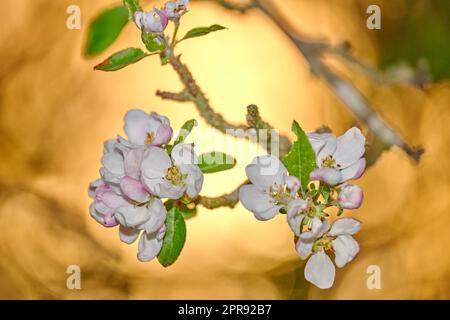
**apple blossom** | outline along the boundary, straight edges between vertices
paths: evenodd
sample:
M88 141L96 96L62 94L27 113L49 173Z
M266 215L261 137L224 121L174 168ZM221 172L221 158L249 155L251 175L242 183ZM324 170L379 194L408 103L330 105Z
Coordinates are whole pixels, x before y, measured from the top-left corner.
M352 236L360 230L361 222L351 218L343 218L335 221L329 231L325 228L328 228L327 221L317 224L316 228L311 231L310 237L307 239L300 237L297 243L296 247L299 254L302 259L306 259L312 251L313 254L305 265L305 279L322 289L330 288L334 284L335 268L330 258L326 253L328 250L334 252L335 258L335 263L338 268L341 268L354 259L359 252L359 246Z
M180 143L173 148L170 157L164 149L156 147L150 147L145 151L141 165L142 175L142 180L144 184L152 194L162 198L179 199L186 193L188 197L193 198L199 194L203 184L203 174L197 165L198 161L192 144Z
M338 196L338 202L340 207L344 209L356 209L360 207L362 203L363 199L363 192L361 188L359 186L355 185L348 184L343 186Z
M159 33L163 32L166 27L168 23L168 17L163 9L162 12L156 8L152 9L154 10L148 12L142 11L136 11L134 15L134 19L135 23L140 30L144 29L147 33Z
M316 162L319 167L310 174L310 180L319 180L331 185L335 185L350 180L359 178L364 173L366 162L363 157L365 150L365 138L357 127L351 128L341 136L337 138L332 134L328 133L311 133L307 135L316 155Z
M171 140L173 132L168 118L164 116L161 116L154 112L149 114L142 110L136 109L132 109L125 114L124 121L124 130L131 144L137 146L161 146L167 144Z
M246 167L246 174L252 184L242 186L239 191L239 198L246 209L254 213L255 217L259 220L268 220L273 218L282 208L286 209L290 201L294 200L297 192L300 186L299 180L293 176L288 176L288 171L278 158L272 155L256 157L251 164Z
M189 0L178 0L174 1L167 1L164 7L164 10L168 18L172 19L176 19L180 17L183 14L187 12L187 9L189 4Z

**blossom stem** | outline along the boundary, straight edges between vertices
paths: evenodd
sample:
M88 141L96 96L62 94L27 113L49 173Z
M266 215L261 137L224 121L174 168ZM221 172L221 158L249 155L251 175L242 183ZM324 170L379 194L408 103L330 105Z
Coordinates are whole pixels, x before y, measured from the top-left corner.
M172 51L175 46L177 42L176 43L176 39L180 24L179 19L176 19L174 22L175 27L174 30L173 37L172 35L171 45L170 45L172 49Z

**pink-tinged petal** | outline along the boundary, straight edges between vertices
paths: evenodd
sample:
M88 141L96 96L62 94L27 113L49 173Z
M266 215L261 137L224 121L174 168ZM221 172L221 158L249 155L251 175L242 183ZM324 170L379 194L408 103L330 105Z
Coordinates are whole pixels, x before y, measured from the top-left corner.
M148 208L144 207L136 207L132 205L121 207L115 210L115 217L118 222L122 225L126 227L130 227L135 228L142 225L147 222L150 218L151 212Z
M126 176L121 180L120 185L122 191L124 195L128 197L128 198L138 202L145 202L149 199L149 194L142 183L130 177Z
M279 212L283 206L281 205L277 205L273 207L268 209L268 210L260 212L254 212L254 215L257 220L262 221L266 221L271 219L275 217Z
M175 146L172 150L171 155L174 164L179 165L193 165L198 163L198 160L192 144L184 143L180 143Z
M291 195L293 195L293 196L297 193L300 188L300 182L298 178L294 176L286 176L285 179L285 183L287 187L290 191Z
M173 132L172 127L171 129L170 125L165 124L161 124L156 131L155 137L151 143L151 145L155 146L159 146L164 145L169 143L172 138Z
M104 226L107 227L114 227L118 225L118 223L113 215L111 211L108 211L104 216L103 218L104 222Z
M141 235L138 246L138 253L137 258L142 262L146 262L150 261L156 257L161 250L163 241L158 237L158 233L147 234L145 231Z
M312 250L313 242L307 242L303 241L300 239L298 239L296 243L296 250L301 259L304 260L311 254Z
M159 10L156 12L158 12L161 22L162 28L164 29L166 28L168 24L169 18L165 11L163 10Z
M141 175L141 165L145 149L143 148L139 148L135 149L132 149L128 151L125 155L124 162L124 170L126 175L133 178L137 180L139 180Z
M90 198L95 198L96 194L97 191L100 187L105 186L105 182L101 179L98 179L90 183L88 190L88 194Z
M272 198L268 194L263 192L259 188L252 184L248 184L250 185L245 185L240 188L239 193L239 198L244 207L248 210L254 213L259 213L264 212L273 208L275 204Z
M347 235L351 235L356 233L360 230L361 226L361 222L353 218L340 218L335 221L332 226L330 230L329 234L333 236Z
M165 150L161 148L157 147L149 147L145 152L143 158L141 166L141 170L142 176L151 179L161 178L165 177L167 173L167 169L172 166L172 162L169 156Z
M137 109L132 109L125 114L124 121L124 130L129 140L133 143L139 145L145 145L145 142L149 133L151 133L149 119L149 114L141 110Z
M313 255L306 264L304 274L305 272L305 279L316 286L321 289L326 289L331 288L334 282L335 276L335 268L331 260L327 254L322 250Z
M310 180L315 181L321 181L333 186L341 182L342 178L342 175L340 171L333 168L319 168L310 173Z
M345 182L345 181L357 179L361 177L365 170L366 165L366 161L365 158L362 158L350 166L342 170L341 171L342 177L341 182Z
M143 12L141 11L136 11L134 15L134 21L137 27L141 30L142 28L142 23L141 21L143 16Z
M359 252L359 245L355 239L349 235L340 235L336 239L332 241L334 252L335 250L335 262L337 267L341 268L351 261L356 257Z
M338 202L340 207L344 209L356 209L360 207L362 203L363 199L363 192L361 188L359 186L353 185L348 184L343 187L338 196Z
M341 136L337 138L337 147L335 152L333 156L339 166L340 164L340 169L344 169L358 161L363 155L365 151L365 137L358 128L352 127L346 132Z
M203 172L201 171L197 165L181 165L180 168L181 172L187 175L187 176L185 180L186 188L186 192L188 196L192 199L196 197L200 192L202 188L203 184L204 178Z
M269 190L272 186L272 188L277 186L279 187L284 186L285 178L288 174L287 170L278 158L272 155L266 156L259 156L254 159L251 164L246 167L246 173L250 181L259 188L263 190Z
M128 206L128 203L123 197L112 191L107 191L109 192L103 192L99 194L97 194L96 199L104 204L109 208L114 209L124 206Z
M141 226L140 227L144 229L147 234L149 234L153 233L157 231L164 225L166 218L166 209L164 205L160 199L154 199L149 209L151 212L149 219Z
M139 236L140 232L140 230L135 228L130 228L120 225L119 230L119 236L121 241L127 244L131 244L135 242Z

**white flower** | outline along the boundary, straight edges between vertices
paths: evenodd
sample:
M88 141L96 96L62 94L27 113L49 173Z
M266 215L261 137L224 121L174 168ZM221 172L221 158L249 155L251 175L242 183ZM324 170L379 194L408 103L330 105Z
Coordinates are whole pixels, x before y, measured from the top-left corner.
M191 198L196 197L201 190L203 183L203 174L197 165L198 161L195 153L192 144L180 143L173 148L170 157L165 150L157 147L150 147L145 151L141 165L142 177L142 181L151 193L161 198L180 199L185 193Z
M361 222L351 218L343 218L335 221L328 232L329 225L327 221L323 222L313 220L312 230L302 237L303 233L297 242L296 247L298 253L302 259L305 259L313 252L305 267L305 279L322 289L328 289L333 285L335 276L335 268L330 258L325 251L333 251L335 256L335 263L337 267L341 268L354 259L359 252L359 246L352 236L360 230Z
M365 150L365 138L357 127L353 127L337 139L333 134L327 133L322 134L314 133L307 134L309 139L315 152L318 168L311 173L310 180L319 180L331 185L335 185L350 180L359 178L364 173L366 162L363 157Z
M154 112L149 114L139 109L132 109L125 114L124 121L124 130L128 138L131 143L130 147L137 146L161 146L170 142L173 132L168 118L164 116L161 116Z
M163 32L166 27L168 23L168 17L164 11L160 11L156 8L149 12L136 11L134 16L134 20L137 26L140 30L144 27L145 31L149 33L159 33Z
M362 190L359 186L348 184L343 186L338 196L338 202L340 207L344 209L356 209L360 207L362 203L363 199L363 194Z
M252 184L242 186L239 191L239 198L245 208L254 213L255 217L259 220L268 220L273 218L282 208L286 208L289 202L295 199L295 195L300 187L300 182L296 177L288 176L288 171L278 158L272 155L256 157L251 164L246 167L246 174Z
M189 0L178 0L174 1L169 1L165 4L164 9L166 16L171 19L178 18L187 11L188 6L189 4Z

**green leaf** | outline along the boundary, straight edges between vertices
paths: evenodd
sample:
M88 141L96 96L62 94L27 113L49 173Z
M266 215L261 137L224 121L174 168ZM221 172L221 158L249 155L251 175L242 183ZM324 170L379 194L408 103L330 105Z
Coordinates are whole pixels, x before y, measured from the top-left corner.
M176 261L180 254L183 248L186 238L186 225L182 213L177 207L173 206L167 211L166 224L166 231L161 250L158 256L158 260L162 266L167 267L171 265Z
M146 47L150 52L154 52L162 50L165 48L165 44L157 38L154 34L150 33L148 33L144 30L142 30L141 38Z
M139 48L127 48L116 53L111 56L101 63L94 67L95 70L108 71L115 71L123 68L131 64L133 64L144 58L147 54Z
M128 21L128 10L123 6L118 6L111 9L109 9L103 12L93 20L89 26L86 47L84 52L88 55L95 55L101 53L111 45L117 38Z
M185 141L185 140L195 126L197 126L197 122L195 119L191 119L184 124L180 130L179 134L174 143L174 146Z
M139 3L139 0L123 0L124 6L127 8L128 12L128 18L130 21L134 21L134 15L136 11L142 11L142 9Z
M208 27L199 27L192 29L189 32L188 30L187 34L179 41L202 36L209 34L209 33L221 30L226 29L225 27L215 24Z
M315 153L305 133L296 121L294 121L292 126L292 130L297 136L297 141L293 145L291 149L288 154L284 157L282 161L290 174L299 178L301 182L301 190L305 191L307 187L310 180L309 178L310 174L316 167Z
M211 152L209 153L204 153L198 157L199 166L200 170L204 173L214 173L223 171L231 169L236 165L236 159L230 156L220 152Z

